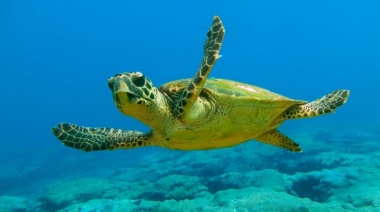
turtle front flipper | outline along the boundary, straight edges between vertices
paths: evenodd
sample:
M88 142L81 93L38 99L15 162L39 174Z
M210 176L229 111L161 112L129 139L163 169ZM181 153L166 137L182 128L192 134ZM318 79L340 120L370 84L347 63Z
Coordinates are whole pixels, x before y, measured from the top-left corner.
M105 150L112 150L122 148L132 148L144 146L150 146L152 145L150 141L151 135L150 133L146 134L136 131L130 131L118 129L110 128L94 128L78 126L73 124L65 123L61 123L52 129L53 133L61 142L67 146L82 150L86 152L90 151Z
M225 31L222 23L219 17L215 16L211 27L207 34L207 38L204 47L204 54L203 59L199 68L195 76L183 91L178 101L174 110L175 115L181 120L186 114L186 113L194 104L201 92L208 76L212 68L216 61L220 56L219 54L224 36Z
M324 114L331 113L340 106L346 103L348 97L350 93L349 90L336 90L318 99L306 104L299 105L295 105L289 108L285 111L283 112L282 116L286 119L290 119L308 117L312 117Z
M302 151L298 144L293 141L288 137L285 135L284 135L276 129L275 129L261 135L257 138L255 139L261 142L283 148L290 151L298 152L302 152Z

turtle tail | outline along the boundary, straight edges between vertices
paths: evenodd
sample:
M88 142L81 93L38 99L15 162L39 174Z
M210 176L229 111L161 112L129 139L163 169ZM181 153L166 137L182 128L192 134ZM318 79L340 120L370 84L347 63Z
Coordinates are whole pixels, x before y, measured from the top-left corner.
M110 128L94 128L78 126L73 124L65 123L61 123L57 126L52 128L53 134L65 145L73 148L82 150L86 152L90 151L105 150L112 150L122 148L133 148L143 146L150 146L149 138L151 137L151 133L144 134L144 133L136 131L130 131L118 129Z
M316 100L306 104L298 105L294 105L289 108L285 111L283 112L282 117L286 119L290 119L308 117L312 117L317 116L323 114L331 113L346 102L350 92L349 90L336 90Z

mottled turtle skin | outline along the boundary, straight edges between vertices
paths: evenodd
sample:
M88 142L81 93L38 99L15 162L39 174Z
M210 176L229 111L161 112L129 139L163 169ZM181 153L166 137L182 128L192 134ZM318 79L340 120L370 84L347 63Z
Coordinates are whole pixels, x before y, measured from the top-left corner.
M292 151L301 152L299 145L277 130L278 126L288 119L311 117L333 112L337 108L345 103L349 94L349 90L336 90L314 101L309 102L291 99L259 87L229 80L207 78L213 65L219 57L219 53L224 36L224 28L220 18L216 16L208 33L204 48L204 57L196 74L193 78L169 82L157 89L147 77L139 72L129 72L118 74L108 80L108 85L112 92L114 101L119 111L126 115L131 116L151 127L150 131L145 133L136 131L108 128L98 128L84 127L66 123L61 123L53 129L53 134L67 146L86 151L124 149L146 146L158 146L171 149L186 150L200 150L220 148L234 146L253 139Z

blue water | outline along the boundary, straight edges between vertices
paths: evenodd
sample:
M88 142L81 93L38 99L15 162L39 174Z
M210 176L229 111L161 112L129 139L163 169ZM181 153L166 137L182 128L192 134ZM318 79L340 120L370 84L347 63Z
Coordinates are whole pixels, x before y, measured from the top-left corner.
M78 211L78 207L85 211L244 211L277 210L281 207L286 211L362 210L367 211L380 210L380 195L377 191L380 186L380 117L379 108L380 58L380 1L318 1L312 2L260 1L193 1L189 3L170 1L14 1L0 1L0 114L1 120L0 137L0 211ZM235 80L257 85L292 98L311 101L335 89L351 89L349 101L334 114L311 119L289 121L280 126L282 131L302 146L304 153L293 153L252 141L233 148L208 151L173 151L155 147L113 151L85 153L62 145L51 133L51 128L60 122L69 122L92 127L106 126L147 132L148 127L129 117L122 115L115 107L106 80L117 73L127 71L140 71L150 78L157 87L165 82L194 76L202 57L204 40L214 15L220 16L226 29L221 55L210 76Z

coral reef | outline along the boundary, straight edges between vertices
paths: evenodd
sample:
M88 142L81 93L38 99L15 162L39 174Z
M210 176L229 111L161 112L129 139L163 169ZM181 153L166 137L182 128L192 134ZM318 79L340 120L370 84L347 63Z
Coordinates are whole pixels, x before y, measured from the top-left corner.
M315 139L323 139L334 144L318 144L318 148L299 154L291 153L254 142L247 143L233 148L205 151L176 151L157 149L131 162L125 154L116 154L100 162L104 165L88 173L78 169L78 173L61 179L50 179L36 192L29 196L21 195L7 194L0 197L0 211L166 211L272 211L280 209L284 211L332 211L353 210L373 211L380 208L380 194L377 190L380 186L380 151L373 149L364 153L364 148L350 148L349 144L343 145L338 140L350 140L352 136L345 137L343 133L334 138L334 134L321 131L312 135L294 134L297 139L310 145L316 145ZM374 136L367 136L359 137L369 139L361 141L362 146L368 143L372 148ZM103 157L101 153L98 157L92 156L85 161L96 161ZM42 180L45 176L33 176ZM8 172L13 175L16 171ZM111 162L112 166L105 166Z

